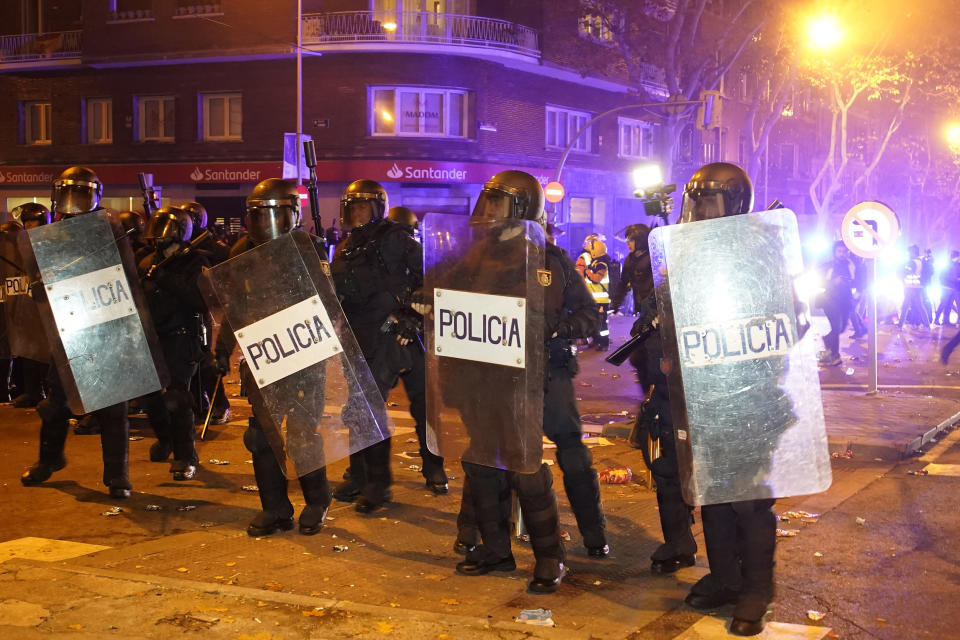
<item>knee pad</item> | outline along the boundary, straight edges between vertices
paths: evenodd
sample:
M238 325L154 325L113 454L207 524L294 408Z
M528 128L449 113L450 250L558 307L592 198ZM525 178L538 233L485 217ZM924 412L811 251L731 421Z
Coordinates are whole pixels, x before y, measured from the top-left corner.
M558 464L565 475L587 473L592 470L592 454L582 442L578 434L565 434L565 436L556 438L557 450L556 455ZM571 435L576 436L571 439Z
M246 447L252 454L262 453L270 450L270 445L266 436L255 419L251 419L250 424L244 433L243 440Z
M166 390L163 395L164 402L167 409L171 414L175 414L180 413L188 409L192 409L193 401L192 396L188 390L177 387L171 387Z
M36 408L37 412L40 416L43 422L48 422L65 421L69 419L70 413L66 406L60 404L56 404L48 397L40 402Z

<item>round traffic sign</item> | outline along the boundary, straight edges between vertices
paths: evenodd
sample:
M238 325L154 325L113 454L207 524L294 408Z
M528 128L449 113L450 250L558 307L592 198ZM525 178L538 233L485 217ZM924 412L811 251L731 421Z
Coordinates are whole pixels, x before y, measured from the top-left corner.
M866 201L853 206L846 214L841 225L841 232L844 243L851 252L862 258L874 258L887 248L893 245L899 237L900 227L898 218L894 211L884 204L876 201Z
M545 199L551 203L555 203L559 202L563 199L565 192L564 188L560 182L552 181L547 184L544 188Z

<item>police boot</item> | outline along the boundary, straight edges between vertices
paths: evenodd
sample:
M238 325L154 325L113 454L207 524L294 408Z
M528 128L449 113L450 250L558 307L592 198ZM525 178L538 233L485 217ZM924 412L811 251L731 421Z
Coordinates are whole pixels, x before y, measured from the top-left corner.
M314 535L321 532L331 500L330 490L325 468L322 467L299 478L306 505L299 517L299 533L303 535Z
M536 560L533 579L527 587L530 593L544 594L556 592L566 572L564 564L565 552L560 534L558 509L556 496L552 488L552 475L547 465L543 464L538 472L531 474L514 474L514 481L517 488L523 519L530 537L531 546Z
M170 416L170 434L175 459L171 466L171 472L175 481L188 481L194 478L198 470L198 455L195 448L195 428L192 407L192 398L187 388L168 388L164 395L164 400Z
M75 435L93 435L101 433L101 426L98 420L94 414L87 414L79 419L73 431Z
M365 481L364 462L362 452L357 452L350 455L348 471L344 475L344 480L336 488L333 492L333 496L337 501L350 503L353 502L360 496L362 485Z
M151 462L164 462L168 460L172 452L172 448L169 441L159 439L151 445L149 452L149 458Z
M464 474L461 504L457 519L457 537L453 549L455 553L464 555L474 550L480 541L480 536L472 493L472 483L469 476Z
M103 484L109 488L109 492L112 498L124 499L130 497L132 486L129 479L128 465L129 451L129 425L126 401L98 410L93 414L101 426L101 442L104 472L103 473Z
M605 519L601 498L598 474L592 466L592 457L589 450L584 446L578 432L557 436L557 459L563 473L564 487L584 543L589 555L596 558L605 558L610 550L606 540Z
M287 531L293 528L293 508L287 495L288 483L256 418L251 416L248 428L244 434L244 444L252 455L254 469L262 510L247 527L247 534L252 537L266 536L281 531Z
M711 573L702 577L698 582L694 584L684 601L687 605L699 610L709 610L718 608L725 605L735 603L739 595L739 591L724 585Z
M464 500L472 498L472 513L476 515L476 524L481 534L482 544L476 546L468 552L465 560L456 566L456 572L468 576L483 575L493 571L513 571L517 567L511 550L510 529L510 503L511 493L507 472L501 470L463 462L462 464L467 477L465 484L469 484L470 490L464 493Z
M774 556L776 540L776 516L772 513L773 499L744 501L733 503L733 510L737 514L739 535L737 541L741 561L742 585L733 614L735 625L731 625L731 632L735 627L744 632L737 635L755 635L763 630L763 620L774 597Z
M168 460L173 450L170 438L170 415L160 391L141 397L138 402L139 406L146 414L157 439L150 447L149 458L151 462L164 462Z
M39 484L49 479L53 473L66 467L66 459L64 454L65 442L69 428L69 411L66 406L55 402L52 398L48 398L37 405L37 410L42 420L40 435L39 460L21 475L21 481L23 485L28 486Z
M362 452L366 465L366 482L363 487L362 494L357 501L355 510L360 513L369 513L382 507L393 498L390 489L392 482L389 457L390 453L391 438L386 439L369 447Z
M697 546L691 531L691 510L683 500L678 480L674 478L661 478L654 472L657 489L658 512L665 543L658 548L651 557L651 572L657 574L671 574L682 568L695 565ZM656 470L656 461L653 466Z

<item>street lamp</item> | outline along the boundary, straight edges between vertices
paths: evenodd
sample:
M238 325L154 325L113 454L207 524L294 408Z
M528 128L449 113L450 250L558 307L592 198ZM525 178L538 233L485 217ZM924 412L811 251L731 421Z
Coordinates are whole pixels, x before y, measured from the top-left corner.
M951 152L955 154L960 154L960 123L954 122L947 125L944 129L944 137Z
M834 49L843 41L845 36L844 31L837 16L830 14L821 14L808 20L806 26L807 40L809 48L819 51L828 51Z

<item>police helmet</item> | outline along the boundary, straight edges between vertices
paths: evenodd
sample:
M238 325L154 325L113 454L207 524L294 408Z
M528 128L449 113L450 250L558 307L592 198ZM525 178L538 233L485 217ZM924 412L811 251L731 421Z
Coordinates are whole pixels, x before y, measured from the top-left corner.
M507 170L495 174L484 186L472 212L472 217L498 219L512 218L535 221L545 227L546 221L544 209L544 195L542 187L537 179L525 172L517 170Z
M87 213L96 210L99 206L103 190L103 184L93 170L83 166L76 166L66 169L53 184L51 199L51 211L60 218L66 218Z
M193 201L182 204L178 207L187 212L193 220L193 232L194 236L198 235L204 231L208 225L208 215L204 206L198 202ZM192 236L190 240L195 239Z
M388 200L386 191L380 183L367 179L360 179L351 183L344 192L340 201L340 218L341 228L346 231L361 227L369 222L382 219L387 211Z
M138 238L143 234L145 226L142 214L136 211L124 211L117 214L116 219L122 228L125 234L133 238Z
M12 220L7 222L0 224L0 234L16 234L22 230L22 226L17 222Z
M417 231L419 224L419 220L416 214L409 208L401 206L397 206L389 208L387 218L393 222L404 226L412 231Z
M684 189L680 223L704 220L749 213L753 205L753 188L751 180L745 171L737 165L723 162L718 162L705 165L696 171Z
M246 199L246 225L250 239L254 245L259 245L279 237L300 225L300 196L295 182L278 178L269 178L260 182Z
M11 210L10 215L13 219L19 222L25 228L33 228L51 223L51 215L47 207L39 203L29 202L18 206Z
M144 234L146 240L158 244L177 242L186 242L191 237L194 222L188 213L176 207L168 206L159 209L147 222Z

